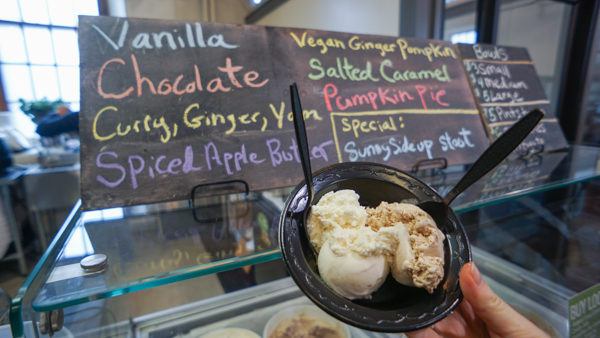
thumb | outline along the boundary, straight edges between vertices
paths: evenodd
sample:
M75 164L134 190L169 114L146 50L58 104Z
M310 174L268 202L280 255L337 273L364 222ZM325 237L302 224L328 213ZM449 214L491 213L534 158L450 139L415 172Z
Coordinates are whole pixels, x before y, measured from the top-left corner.
M516 311L506 303L495 293L494 293L483 279L479 271L474 264L471 262L464 265L460 272L460 286L466 301L470 303L475 313L486 325L489 331L497 334L502 337L548 337L548 335Z

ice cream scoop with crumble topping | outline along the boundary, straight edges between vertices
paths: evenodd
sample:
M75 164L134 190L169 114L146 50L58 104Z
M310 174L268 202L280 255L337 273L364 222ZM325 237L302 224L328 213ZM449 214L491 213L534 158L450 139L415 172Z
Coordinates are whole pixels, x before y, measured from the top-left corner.
M383 202L376 208L368 208L368 225L382 233L390 233L397 241L393 255L389 256L392 275L396 281L404 285L423 288L432 293L444 277L444 242L445 236L439 229L431 216L415 205L403 203L391 203Z

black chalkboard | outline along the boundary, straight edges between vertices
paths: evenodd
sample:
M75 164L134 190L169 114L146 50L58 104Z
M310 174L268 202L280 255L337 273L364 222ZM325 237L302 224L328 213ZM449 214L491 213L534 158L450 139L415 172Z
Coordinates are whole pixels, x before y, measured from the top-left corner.
M532 61L526 48L479 44L472 45L466 44L458 44L465 68L481 111L489 136L492 141L496 139L517 120L534 108L542 109L545 113L545 117L534 131L514 152L512 156L521 156L529 153L543 151L551 151L566 148L567 143L556 117L549 108L549 102L543 88Z
M194 185L233 179L243 179L255 190L295 185L302 179L289 104L289 83L297 82L301 92L314 170L341 161L373 161L407 169L422 160L444 157L452 165L473 162L489 143L456 48L448 42L326 32L309 30L105 17L81 17L79 30L82 104L80 119L83 207L90 209L188 198Z

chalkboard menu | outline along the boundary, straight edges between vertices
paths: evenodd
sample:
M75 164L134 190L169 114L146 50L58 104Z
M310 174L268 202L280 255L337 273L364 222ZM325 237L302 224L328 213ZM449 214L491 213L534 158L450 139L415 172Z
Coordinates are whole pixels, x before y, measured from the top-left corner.
M523 48L480 44L471 45L467 44L459 44L458 46L475 95L478 101L488 133L492 141L496 139L515 122L532 109L539 108L545 112L545 117L525 141L518 148L512 156L524 155L528 153L543 151L549 151L566 148L567 144L566 140L555 115L550 112L548 100L527 49Z
M303 178L293 129L288 87L294 81L300 87L314 171L334 163L348 161L373 161L407 169L422 160L445 158L449 165L473 162L489 143L456 48L448 42L338 33L309 30L105 17L81 17L79 30L82 100L80 119L83 206L88 209L189 198L192 186L232 179L243 179L255 190L295 185Z

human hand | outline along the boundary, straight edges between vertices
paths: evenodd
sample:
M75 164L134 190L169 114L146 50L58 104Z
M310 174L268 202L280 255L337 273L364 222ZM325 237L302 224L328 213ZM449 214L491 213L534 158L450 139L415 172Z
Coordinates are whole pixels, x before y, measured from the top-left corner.
M549 337L547 334L507 304L497 295L493 292L482 278L480 273L473 263L467 263L462 267L459 277L460 285L464 298L457 310L441 321L428 328L407 333L409 338L423 338L458 337L462 338L473 337L530 338Z

